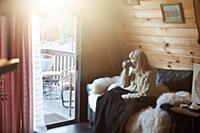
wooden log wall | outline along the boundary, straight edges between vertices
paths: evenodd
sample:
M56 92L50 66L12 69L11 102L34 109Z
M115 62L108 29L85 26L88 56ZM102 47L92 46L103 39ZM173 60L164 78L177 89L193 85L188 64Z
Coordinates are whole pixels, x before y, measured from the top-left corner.
M81 73L80 84L81 82L80 95L81 99L80 106L80 121L85 121L87 117L87 98L86 85L91 82L95 79L100 77L111 76L115 75L120 73L121 67L122 58L120 46L117 36L117 32L115 30L113 23L114 16L109 14L111 13L109 6L111 1L103 0L86 0L82 6L81 12L79 13L81 20L81 34L79 40L81 40L80 45L81 43Z
M199 33L198 36L198 42L200 45L200 13L199 15L200 9L200 1L198 0L193 0L194 9L196 18L197 25L198 33Z
M109 8L107 4L110 3L106 0L88 0L86 5L85 5L83 13L81 15L81 43L82 69L84 73L85 74L83 75L88 77L92 80L98 77L106 76L110 76L114 74L118 74L120 69L121 69L121 61L122 57L120 53L121 53L121 49L119 47L119 42L116 36L117 36L117 31L116 33L115 28L113 25L113 17ZM108 4L111 5L113 4Z
M193 0L141 0L140 5L134 6L123 6L122 0L118 0L118 12L122 20L120 28L118 28L118 32L121 39L120 45L124 54L125 59L128 55L128 54L132 49L139 48L145 51L148 57L150 62L154 67L167 69L186 70L193 70L193 63L200 63L200 46L197 42L198 38L198 34L195 17L193 4ZM160 5L162 3L176 3L178 2L182 2L185 19L185 23L175 24L168 24L163 22L161 10Z

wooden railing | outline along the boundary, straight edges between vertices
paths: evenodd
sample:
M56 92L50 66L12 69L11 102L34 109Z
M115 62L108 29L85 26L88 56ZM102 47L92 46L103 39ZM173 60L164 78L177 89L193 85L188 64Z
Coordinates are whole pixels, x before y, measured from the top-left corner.
M56 50L48 49L41 49L41 54L48 54L53 56L54 58L54 60L52 66L51 71L60 71L71 68L74 69L75 69L75 53L73 52L69 52Z

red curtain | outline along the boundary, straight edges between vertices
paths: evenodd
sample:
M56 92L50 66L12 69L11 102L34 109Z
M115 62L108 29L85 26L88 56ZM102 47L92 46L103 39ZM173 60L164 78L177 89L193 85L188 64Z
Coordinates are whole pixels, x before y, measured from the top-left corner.
M31 81L32 76L32 72L31 59L32 59L31 54L32 56L31 47L31 26L30 28L31 23L31 19L29 15L22 12L18 14L14 14L13 18L12 35L13 39L12 46L12 57L19 57L20 59L20 63L17 70L14 75L12 80L14 85L13 87L14 89L12 90L13 98L15 98L16 99L12 99L12 105L13 109L17 109L14 111L12 111L12 117L16 120L12 121L14 129L16 129L16 132L25 133L29 133L33 132L32 130L33 120L33 116L32 109L33 111L32 98L32 79Z
M2 77L4 81L3 89L8 95L4 101L1 101L1 109L2 111L0 117L2 116L2 129L3 133L33 133L33 117L32 84L32 70L31 61L32 57L31 48L31 17L28 11L23 10L18 10L13 12L10 17L6 20L9 27L9 30L4 32L5 35L8 31L8 38L10 44L8 48L11 50L11 54L9 56L12 58L19 58L20 62L18 65L16 70L10 73L4 74ZM0 45L5 45L4 43ZM0 49L2 51L4 49ZM2 23L1 26L2 28Z

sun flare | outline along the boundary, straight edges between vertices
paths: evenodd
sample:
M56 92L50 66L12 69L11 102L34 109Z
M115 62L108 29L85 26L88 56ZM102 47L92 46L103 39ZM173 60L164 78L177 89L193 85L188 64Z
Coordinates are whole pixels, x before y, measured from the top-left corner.
M64 1L65 0L40 0L38 1L40 5L40 6L48 10L52 10L59 7L60 6L61 6Z

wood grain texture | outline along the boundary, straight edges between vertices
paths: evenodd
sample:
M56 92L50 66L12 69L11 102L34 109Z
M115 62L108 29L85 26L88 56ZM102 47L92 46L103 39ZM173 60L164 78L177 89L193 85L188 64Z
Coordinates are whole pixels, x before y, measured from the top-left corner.
M180 2L182 3L184 8L193 8L193 4L191 0L178 0L180 1L172 0L144 0L140 1L141 5L136 6L132 6L128 7L121 5L121 8L126 10L127 9L133 9L142 10L146 9L144 10L160 9L160 3L175 3Z
M199 33L198 36L198 42L200 45L200 13L199 15L200 11L200 1L198 0L194 0L194 9L196 13L195 14L197 22L197 28Z
M157 19L151 18L153 19L147 18L125 18L123 21L124 26L131 27L137 26L142 27L153 27L158 28L156 27L161 27L168 28L166 27L173 28L183 28L181 27L190 28L196 28L196 22L194 18L190 19L186 19L185 21L186 21L185 23L181 23L177 25L178 24L169 24L163 23L163 20L161 19Z
M182 70L180 69L189 70L193 70L193 63L200 63L200 47L197 42L198 36L198 32L194 9L193 0L147 0L141 1L141 5L135 6L127 6L119 5L119 10L122 20L122 26L118 28L118 32L121 39L121 47L124 54L124 59L132 49L140 48L147 53L149 60L154 67L168 69L175 69ZM167 3L177 3L181 2L183 6L183 10L185 18L185 23L175 24L170 24L164 23L161 13L160 4Z
M120 43L120 39L118 39L116 31L115 24L118 20L117 8L112 8L116 5L110 1L104 0L89 0L85 1L80 14L81 16L81 37L80 35L81 41L81 62L80 66L81 70L80 69L81 74L80 81L81 86L80 87L80 96L81 100L80 105L80 121L87 121L87 98L86 85L91 82L95 79L100 77L111 76L115 75L120 73L122 58L121 51L119 43Z
M127 12L125 15L125 17L138 18L162 18L161 10L160 9L156 10L139 10L133 9L135 10L129 10L125 11ZM186 19L196 18L195 17L195 15L193 9L186 9L188 8L184 9L184 15Z
M152 27L125 27L119 30L121 31L118 32L125 34L131 34L142 35L157 36L174 37L193 38L197 38L198 37L198 33L196 29L197 28L170 28L160 27L156 28Z
M130 42L141 43L150 44L148 43L160 44L164 44L168 43L172 45L176 45L191 46L199 46L196 40L196 38L188 38L172 37L161 36L145 35L136 35L130 34L132 35L128 34L122 34L120 35L122 40L124 41L121 41L125 43Z
M169 43L161 44L152 44L148 43L150 44L143 43L145 44L139 43L126 43L128 44L124 44L129 46L133 49L139 48L145 51L151 51L155 53L160 52L168 54L184 56L195 56L200 57L200 47L198 45L194 46L190 46L174 45L170 45Z

